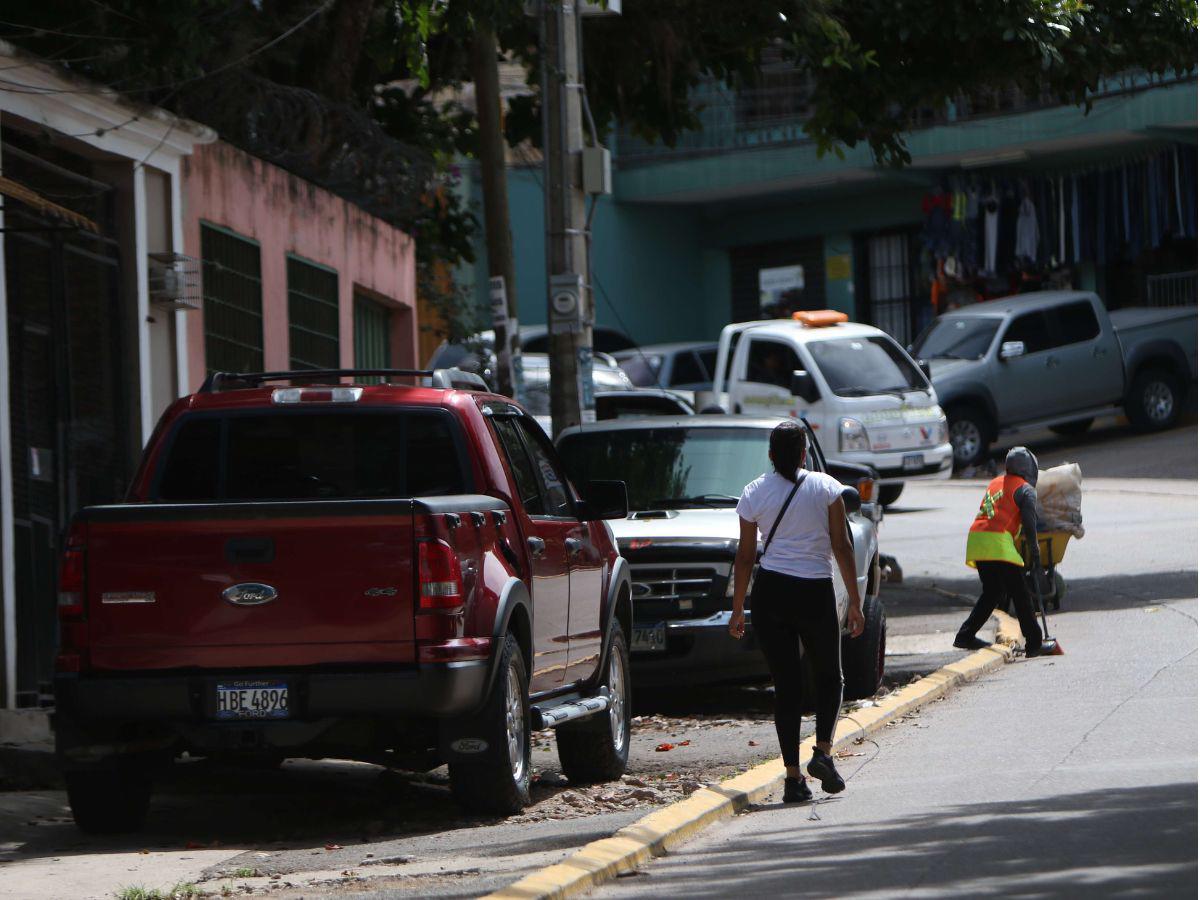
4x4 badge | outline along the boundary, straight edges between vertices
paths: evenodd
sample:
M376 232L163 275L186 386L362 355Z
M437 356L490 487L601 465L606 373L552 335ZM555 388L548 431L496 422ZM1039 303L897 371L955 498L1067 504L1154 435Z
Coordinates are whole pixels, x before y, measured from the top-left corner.
M241 583L226 588L222 593L222 597L232 604L240 606L257 606L269 603L278 598L278 592L273 586L261 583Z

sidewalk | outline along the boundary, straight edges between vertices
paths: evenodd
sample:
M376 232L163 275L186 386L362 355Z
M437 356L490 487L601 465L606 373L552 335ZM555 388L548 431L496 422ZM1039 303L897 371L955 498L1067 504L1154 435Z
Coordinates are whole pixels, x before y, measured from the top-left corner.
M600 890L596 896L721 897L740 895L804 897L888 897L913 892L925 896L1019 895L1028 897L1130 894L1194 897L1197 873L1197 765L1196 600L1163 601L1152 607L1075 614L1056 618L1067 656L1016 663L996 676L970 685L861 748L865 755L841 763L850 785L843 795L800 807L769 803L713 831L636 875Z

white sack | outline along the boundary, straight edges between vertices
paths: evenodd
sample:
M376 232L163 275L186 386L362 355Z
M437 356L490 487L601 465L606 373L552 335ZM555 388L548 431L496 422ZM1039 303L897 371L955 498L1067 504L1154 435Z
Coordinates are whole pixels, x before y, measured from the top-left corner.
M1040 471L1038 479L1037 494L1040 511L1039 530L1068 532L1078 539L1084 536L1081 507L1082 499L1082 474L1079 464L1071 463Z

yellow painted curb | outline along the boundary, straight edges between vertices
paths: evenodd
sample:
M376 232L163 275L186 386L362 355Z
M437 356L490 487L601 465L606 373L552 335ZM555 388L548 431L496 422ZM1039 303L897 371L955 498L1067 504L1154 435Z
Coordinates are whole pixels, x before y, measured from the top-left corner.
M712 787L702 788L683 800L657 810L606 838L589 843L564 861L545 868L487 896L493 900L545 900L577 896L681 844L714 822L728 817L769 795L781 786L785 771L781 759L775 758ZM945 695L953 688L999 668L1015 655L1014 646L1019 630L1013 618L997 610L997 643L936 671L893 694L879 704L839 718L833 744L840 748L883 727L926 703ZM811 737L801 743L801 755L810 749L814 742Z

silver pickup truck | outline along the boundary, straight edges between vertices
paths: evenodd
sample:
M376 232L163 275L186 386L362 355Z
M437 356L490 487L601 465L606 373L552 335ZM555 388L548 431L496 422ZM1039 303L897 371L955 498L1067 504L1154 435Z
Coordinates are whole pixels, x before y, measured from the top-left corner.
M912 355L929 363L933 386L947 415L956 467L980 464L999 433L1043 426L1064 434L1083 433L1097 417L1124 413L1135 427L1145 430L1165 429L1176 424L1195 388L1197 355L1197 307L1133 308L1109 313L1095 293L1079 291L1047 291L1002 298L951 312L935 319L913 346Z

